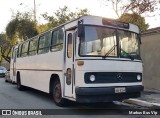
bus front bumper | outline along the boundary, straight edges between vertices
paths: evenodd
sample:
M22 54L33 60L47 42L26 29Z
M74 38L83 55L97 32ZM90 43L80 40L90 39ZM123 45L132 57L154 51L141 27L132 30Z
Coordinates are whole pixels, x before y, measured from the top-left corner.
M75 89L76 95L76 101L80 103L87 103L104 102L119 101L130 98L135 98L140 97L141 90L142 92L144 88L144 87L140 85L135 85L137 86L126 86L122 87L124 86L108 87L89 87L91 88L87 87L76 87L76 91ZM122 89L122 88L124 89L125 87L125 91L121 91L121 89L117 94L116 90L117 88Z

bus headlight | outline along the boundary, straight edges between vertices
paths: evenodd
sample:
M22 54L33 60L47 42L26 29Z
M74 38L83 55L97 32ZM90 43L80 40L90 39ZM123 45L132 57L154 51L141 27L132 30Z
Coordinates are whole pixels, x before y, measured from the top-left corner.
M93 75L90 76L90 81L93 82L95 81L95 76Z
M141 80L141 75L137 75L137 80Z

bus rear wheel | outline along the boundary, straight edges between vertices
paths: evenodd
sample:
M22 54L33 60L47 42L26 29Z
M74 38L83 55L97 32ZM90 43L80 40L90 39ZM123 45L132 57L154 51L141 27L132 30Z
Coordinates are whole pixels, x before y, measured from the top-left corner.
M53 92L52 96L53 94L53 99L56 105L61 107L66 106L66 101L67 103L66 99L62 98L62 94L60 81L58 80L57 79L54 83L53 88Z

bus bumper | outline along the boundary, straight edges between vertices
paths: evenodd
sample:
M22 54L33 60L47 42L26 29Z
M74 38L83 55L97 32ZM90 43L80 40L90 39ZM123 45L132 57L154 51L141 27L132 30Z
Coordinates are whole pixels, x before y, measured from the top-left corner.
M135 98L140 97L141 90L142 92L144 88L144 87L140 85L135 85L137 86L129 86L121 87L123 86L117 87L118 86L114 87L91 87L93 88L85 87L76 87L76 91L75 89L76 95L76 101L80 103L87 103L104 102L119 101L130 98ZM117 88L125 88L125 92L121 93L115 93L115 89Z

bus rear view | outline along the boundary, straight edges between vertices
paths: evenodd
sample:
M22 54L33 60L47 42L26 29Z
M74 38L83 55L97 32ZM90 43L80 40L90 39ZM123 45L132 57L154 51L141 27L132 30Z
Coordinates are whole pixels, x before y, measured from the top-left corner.
M142 81L142 62L140 56L140 48L139 50L140 40L139 31L138 27L132 24L117 21L103 18L94 18L96 17L90 18L85 17L79 21L78 35L77 54L75 61L76 79L75 78L76 88L75 86L76 100L79 102L108 102L117 100L121 100L129 98L135 98L140 96L140 92L143 90Z

